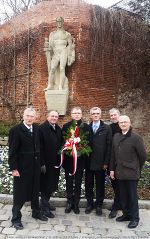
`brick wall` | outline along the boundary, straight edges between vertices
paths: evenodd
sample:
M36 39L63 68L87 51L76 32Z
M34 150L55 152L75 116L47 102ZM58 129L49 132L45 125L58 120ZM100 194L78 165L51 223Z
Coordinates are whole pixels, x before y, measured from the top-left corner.
M94 106L98 106L102 108L102 117L105 121L109 119L108 110L113 107L119 107L123 113L127 113L131 118L136 127L145 138L149 148L149 132L146 131L143 122L150 123L148 118L144 113L142 118L139 118L138 123L136 117L142 109L147 107L147 103L138 106L135 110L134 114L131 106L132 102L123 103L125 97L124 86L127 86L126 81L117 64L115 55L108 51L102 51L101 47L97 48L97 53L100 57L95 56L95 60L91 61L91 32L90 19L92 6L84 3L78 0L70 1L59 0L55 1L48 1L42 2L33 8L0 27L1 64L0 65L0 94L4 97L0 99L0 118L5 121L9 121L16 117L19 120L26 105L33 105L38 112L38 121L41 122L45 120L46 114L46 106L45 102L44 89L47 85L48 74L44 49L44 43L45 37L48 37L49 33L56 28L55 21L56 17L61 16L64 18L65 22L64 26L65 30L69 31L75 39L76 51L76 62L70 67L66 68L66 74L69 80L69 98L67 112L66 116L61 116L60 121L60 125L70 118L70 109L74 106L81 106L83 110L84 119L89 122L89 109ZM110 44L109 38L105 43ZM9 64L8 59L11 59ZM13 113L15 110L15 116Z

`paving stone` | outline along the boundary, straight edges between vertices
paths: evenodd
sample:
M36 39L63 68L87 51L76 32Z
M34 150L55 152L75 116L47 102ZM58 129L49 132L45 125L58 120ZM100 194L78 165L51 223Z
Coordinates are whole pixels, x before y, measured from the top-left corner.
M5 209L0 209L0 215L2 215L6 213L8 211Z
M148 233L144 231L136 231L135 234L140 238L149 238L149 233Z
M3 214L5 215L0 215L0 221L5 221L9 219L10 217L10 215L8 214Z
M68 225L68 226L72 225L72 221L70 220L62 220L62 224L64 225Z
M5 210L9 210L11 213L12 209L12 205L6 204L8 205L4 205L3 209Z
M81 233L85 234L89 234L93 233L93 229L92 228L82 227L81 228Z
M29 234L29 229L24 229L22 230L17 230L15 234L15 235L19 237L20 236L30 235ZM23 236L23 238L24 238L24 237Z
M12 228L7 228L7 227L3 229L1 233L8 235L9 235L13 234L12 235L16 232L16 229L11 227Z
M9 220L5 221L2 221L1 224L2 227L11 227L12 226L12 222Z
M73 233L80 232L80 227L74 226L67 226L66 229L66 231L71 232Z
M46 231L52 230L53 226L51 224L47 223L48 224L43 224L39 225L39 230Z
M58 232L64 232L66 228L66 226L62 225L56 225L54 226L54 230L56 230Z
M0 234L0 239L5 239L9 238L6 236L8 235ZM7 238L6 238L6 237L7 237Z
M79 216L79 220L82 221L90 221L90 217L86 215L85 216L83 215L84 216Z

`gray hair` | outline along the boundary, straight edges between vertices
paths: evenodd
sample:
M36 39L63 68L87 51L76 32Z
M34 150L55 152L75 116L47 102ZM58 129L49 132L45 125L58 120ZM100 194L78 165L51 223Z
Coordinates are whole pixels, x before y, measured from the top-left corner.
M119 117L119 122L122 120L126 121L130 123L131 123L130 118L126 115L122 115L120 116Z
M30 107L29 107L25 109L23 115L27 114L25 113L28 112L33 112L36 117L36 112L34 108Z
M58 115L59 117L59 114L57 110L56 110L50 109L52 110L48 110L47 115L48 116L49 116L51 112L56 112Z
M101 115L101 108L97 107L92 107L90 110L90 115L92 115L93 111L98 110Z
M116 112L120 117L120 112L117 108L113 108L109 110L109 114Z

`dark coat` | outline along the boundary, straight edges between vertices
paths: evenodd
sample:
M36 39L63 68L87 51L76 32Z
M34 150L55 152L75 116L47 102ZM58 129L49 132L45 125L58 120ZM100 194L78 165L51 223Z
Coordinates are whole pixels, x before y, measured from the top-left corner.
M60 156L59 151L61 148L62 143L62 139L61 128L56 124L54 129L47 120L42 124L40 126L40 133L41 153L41 157L42 165L45 165L46 167L46 172L44 175L42 172L41 177L41 192L46 192L51 194L53 192L57 190L58 186L59 174L60 170L58 167L56 170L55 166L59 165L60 161Z
M112 123L111 122L110 127L112 131L112 137L117 133L121 133L121 130L119 126L118 122L116 123Z
M115 175L117 179L124 180L137 180L141 177L140 176L141 169L146 159L146 152L142 138L137 134L131 131L133 130L131 128L125 136L121 133L116 133L113 139L112 151L112 155L110 163L110 171L115 171Z
M11 171L16 169L20 172L20 177L14 177L14 186L13 190L14 200L14 205L19 205L27 201L31 201L33 198L37 198L39 194L40 178L40 153L39 130L39 126L35 124L33 124L33 133L31 134L27 128L23 123L17 125L10 129L9 136L9 156L8 160L9 166Z
M83 156L78 156L77 163L77 170L83 170L87 168L88 166L89 168L90 161L89 157L85 155L81 155ZM69 156L64 154L64 157L63 168L70 173L74 172L73 171L73 161L72 156ZM78 120L80 121L77 121L77 127L78 125L80 130L81 125L82 123L82 127L83 133L86 133L87 135L87 139L89 142L89 126L85 123L82 122L82 120ZM63 125L62 132L63 136L66 135L67 131L72 124L73 122L73 120Z
M112 135L111 131L110 126L106 124L102 121L100 121L100 125L95 134L93 132L92 125L92 121L90 124L90 139L92 151L91 156L91 164L90 169L93 170L101 170L103 166L104 165L108 165L110 159L112 140Z

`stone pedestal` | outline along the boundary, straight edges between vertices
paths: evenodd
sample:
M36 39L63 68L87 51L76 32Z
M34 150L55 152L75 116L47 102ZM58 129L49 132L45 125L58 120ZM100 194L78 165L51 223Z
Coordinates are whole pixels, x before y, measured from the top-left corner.
M68 98L68 90L49 90L45 91L45 96L47 108L49 110L57 110L60 116L61 115L65 115L66 113Z

